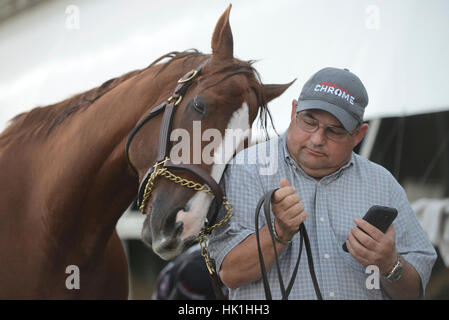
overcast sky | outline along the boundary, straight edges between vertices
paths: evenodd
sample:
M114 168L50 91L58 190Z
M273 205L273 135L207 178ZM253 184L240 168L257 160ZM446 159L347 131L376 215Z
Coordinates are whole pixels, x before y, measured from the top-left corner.
M280 133L288 127L292 99L297 98L304 82L315 72L327 66L348 68L359 76L367 88L370 100L365 118L432 112L449 108L449 83L446 79L449 69L449 1L384 0L306 1L259 1L242 0L233 1L230 20L234 38L234 55L243 60L260 60L256 65L264 83L285 83L297 78L293 86L269 105ZM217 20L228 5L229 1L182 0L153 1L94 0L48 1L47 2L0 24L0 131L7 121L16 114L40 105L46 105L99 85L105 81L131 70L145 67L158 57L170 51L196 48L205 53L210 53L210 39Z

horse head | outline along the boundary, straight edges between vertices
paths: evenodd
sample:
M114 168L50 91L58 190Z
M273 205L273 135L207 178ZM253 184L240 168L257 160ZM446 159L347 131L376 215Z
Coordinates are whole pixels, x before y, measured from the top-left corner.
M261 83L256 71L249 62L236 59L233 54L233 38L229 22L230 5L217 22L212 38L212 55L206 55L195 53L182 55L183 59L175 59L159 68L159 92L164 94L166 100L177 86L171 98L157 107L152 106L150 116L142 119L129 144L129 159L138 174L141 185L141 208L146 217L142 231L142 238L158 255L167 260L175 257L196 240L207 219L208 212L212 205L221 205L213 201L219 192L203 176L211 177L216 184L220 181L226 165L239 150L249 141L252 124L260 112L267 112L266 104L284 92L292 84L278 85L265 85ZM172 171L167 171L156 179L152 175L167 164L167 158L161 159L161 146L164 156L168 156ZM177 83L173 80L168 84L169 74L185 76ZM196 170L183 170L182 164L186 164ZM154 136L159 137L159 143L154 144ZM154 117L162 120L145 121ZM208 184L210 188L204 188L202 184ZM170 90L165 87L164 82L169 86ZM160 138L164 133L168 136ZM153 165L159 160L158 166Z

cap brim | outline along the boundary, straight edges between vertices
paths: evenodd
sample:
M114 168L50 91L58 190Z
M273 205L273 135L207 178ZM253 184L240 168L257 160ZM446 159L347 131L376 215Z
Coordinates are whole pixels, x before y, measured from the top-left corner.
M359 123L360 122L343 109L333 104L324 101L318 100L299 100L296 111L298 112L306 110L317 109L325 111L331 114L336 117L347 131L351 132L356 128Z

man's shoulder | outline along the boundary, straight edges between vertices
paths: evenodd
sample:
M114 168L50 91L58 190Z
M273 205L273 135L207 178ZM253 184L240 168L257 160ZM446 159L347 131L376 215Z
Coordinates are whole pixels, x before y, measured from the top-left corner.
M353 155L353 159L355 164L359 169L361 174L364 175L371 175L389 180L396 180L393 176L390 171L381 165L370 160L354 152Z

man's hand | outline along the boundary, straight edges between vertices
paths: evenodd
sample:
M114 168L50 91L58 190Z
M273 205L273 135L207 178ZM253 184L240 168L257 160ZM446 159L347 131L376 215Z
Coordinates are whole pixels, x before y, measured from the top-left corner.
M219 273L220 277L224 284L230 288L235 289L254 281L261 279L261 269L259 259L258 243L255 232L246 238L232 249L226 256L223 261ZM299 195L295 194L296 191L285 178L280 180L280 189L276 190L272 197L272 208L275 218L275 224L276 232L279 238L284 241L290 241L299 230L299 227L306 218L307 214L304 210L304 206L300 201L301 199ZM267 270L275 264L275 259L272 240L268 224L266 224L260 230L260 246ZM288 247L286 245L276 240L275 245L279 255Z
M398 255L395 246L395 235L393 225L390 225L385 234L381 231L363 219L357 218L353 222L367 233L354 226L350 231L346 243L349 252L356 260L366 267L370 265L374 265L378 267L381 274L383 275L389 273L393 268L397 261Z
M272 201L272 210L275 217L275 224L276 232L280 239L284 241L290 241L299 230L301 223L303 223L307 216L307 214L304 209L304 204L300 202L301 198L296 192L295 188L291 186L287 179L283 178L280 182L280 188L274 193Z

